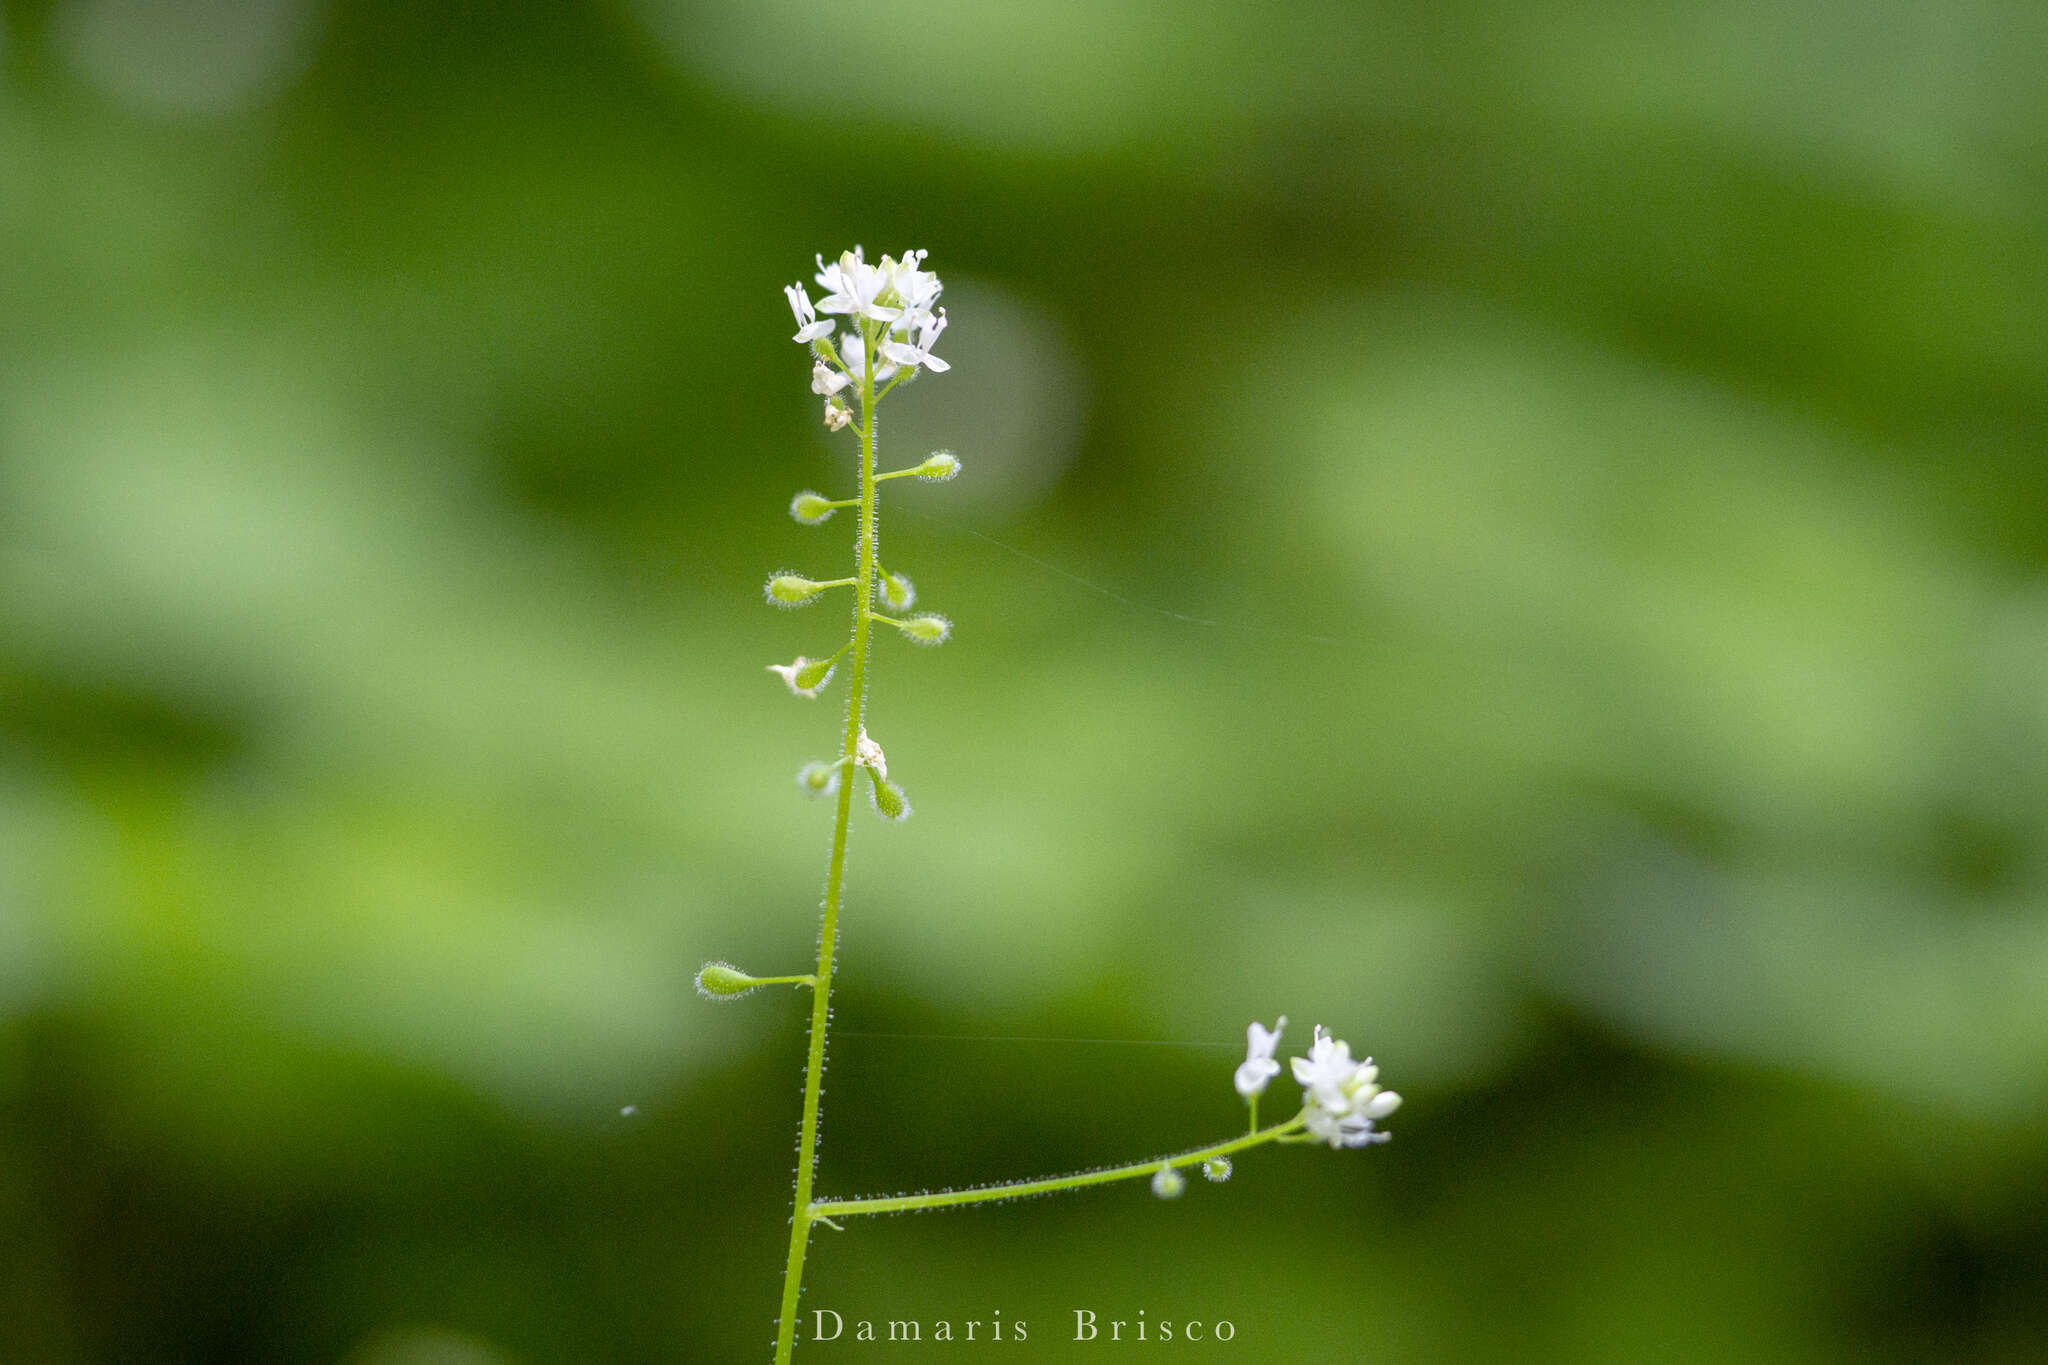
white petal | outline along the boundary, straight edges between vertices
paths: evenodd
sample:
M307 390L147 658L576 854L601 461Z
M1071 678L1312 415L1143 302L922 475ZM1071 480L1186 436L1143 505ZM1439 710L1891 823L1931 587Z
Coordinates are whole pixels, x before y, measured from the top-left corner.
M858 734L855 755L855 762L869 768L879 776L886 779L887 775L887 764L884 752L879 744L872 740L863 727Z

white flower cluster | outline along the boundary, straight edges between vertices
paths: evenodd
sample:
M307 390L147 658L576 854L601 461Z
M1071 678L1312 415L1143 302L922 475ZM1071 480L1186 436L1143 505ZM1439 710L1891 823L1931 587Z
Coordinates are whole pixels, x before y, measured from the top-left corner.
M948 362L930 353L947 324L944 308L934 308L943 286L936 275L921 268L927 252L908 251L900 260L884 255L878 263L867 263L859 245L828 264L819 256L815 282L826 294L815 305L800 282L784 289L799 329L792 339L819 352L812 376L812 390L827 399L829 425L834 410L846 411L837 398L842 389L862 383L867 362L869 323L879 328L874 384L887 383L903 370L920 368L937 374L951 368ZM838 326L831 315L846 316L850 328L839 336L836 351L826 342Z
M1392 1114L1402 1102L1400 1094L1377 1086L1378 1069L1371 1059L1353 1060L1348 1043L1334 1039L1318 1024L1308 1056L1291 1058L1292 1075L1302 1087L1306 1131L1335 1148L1356 1148L1388 1140L1389 1134L1375 1130L1376 1122ZM1273 1055L1287 1020L1282 1016L1270 1031L1255 1021L1247 1029L1247 1057L1234 1074L1234 1086L1247 1101L1261 1094L1280 1069Z

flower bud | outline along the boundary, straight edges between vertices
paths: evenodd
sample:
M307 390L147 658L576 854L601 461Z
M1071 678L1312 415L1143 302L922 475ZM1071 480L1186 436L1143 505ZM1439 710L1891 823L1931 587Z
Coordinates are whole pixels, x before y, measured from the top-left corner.
M872 780L871 793L875 810L882 817L893 822L899 822L908 818L912 811L902 787L892 782L873 768L868 768Z
M1205 1178L1214 1183L1220 1183L1230 1179L1234 1169L1233 1165L1229 1158L1224 1156L1216 1156L1203 1161L1202 1172Z
M814 491L805 490L795 495L790 506L790 513L795 520L806 525L818 525L830 518L837 509L830 501Z
M916 477L936 482L948 481L958 475L962 463L949 451L938 451L933 453L912 472Z
M840 763L809 762L801 768L796 777L797 786L807 794L814 797L828 795L836 792L840 781Z
M1162 1165L1151 1181L1152 1192L1161 1199L1173 1199L1179 1197L1186 1187L1186 1180L1177 1169L1169 1165Z
M736 999L765 984L727 963L714 961L704 964L695 978L696 989L705 999L721 1002Z
M766 598L771 604L784 607L794 607L807 604L825 589L825 585L791 572L780 572L770 577L765 588Z
M902 575L883 570L879 575L876 589L878 598L885 607L893 611L906 610L914 604L916 594L914 586L908 578Z
M949 638L952 629L950 621L942 615L929 614L910 618L896 623L900 632L913 643L929 646L941 644Z
M804 698L814 698L833 675L839 656L821 660L813 660L801 655L791 664L766 666L769 671L779 674L794 694Z

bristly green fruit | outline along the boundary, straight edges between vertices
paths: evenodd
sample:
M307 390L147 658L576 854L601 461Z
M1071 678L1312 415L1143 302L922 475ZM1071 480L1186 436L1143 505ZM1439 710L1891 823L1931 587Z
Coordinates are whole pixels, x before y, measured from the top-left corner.
M793 679L794 685L801 690L814 691L822 686L830 677L837 663L837 656L832 658L808 661L799 666L795 671Z
M791 516L804 525L818 525L829 519L837 509L828 499L811 490L805 490L795 495L790 506Z
M765 596L771 604L783 607L794 607L806 605L815 599L825 589L825 585L793 573L783 572L771 576L766 585Z
M799 770L796 780L798 785L806 794L814 797L828 795L836 791L840 780L841 763L809 762Z
M949 638L952 629L950 621L942 615L928 614L907 619L897 623L899 631L913 643L926 646L935 646L944 642Z
M912 812L903 788L870 769L871 786L874 808L882 817L893 822L899 822L908 818Z
M765 984L727 963L715 961L706 963L697 975L695 982L697 991L707 999L722 1002L739 998Z
M882 604L891 611L907 610L915 603L916 589L906 576L884 570L879 574L877 594Z

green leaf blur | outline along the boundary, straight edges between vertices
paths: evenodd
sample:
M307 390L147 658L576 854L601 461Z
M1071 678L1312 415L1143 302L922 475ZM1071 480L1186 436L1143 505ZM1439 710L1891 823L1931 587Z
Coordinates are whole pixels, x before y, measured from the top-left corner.
M827 437L781 292L821 251L926 249L947 283L949 371L901 391L880 427L886 469L957 450L960 479L888 483L883 556L962 628L943 651L879 642L870 724L918 799L907 825L855 822L819 1188L834 1198L1056 1173L1231 1137L1245 1023L1289 1015L1288 1056L1320 1021L1371 1054L1407 1099L1384 1149L1263 1149L1169 1204L1129 1186L816 1233L805 1302L850 1324L800 1360L931 1360L949 1348L852 1342L855 1320L1029 1321L1030 1340L962 1349L1004 1363L1106 1356L1420 1362L2029 1361L2048 1349L2048 99L2048 10L2026 4L1354 5L1046 0L948 7L751 0L474 5L373 0L6 0L0 12L0 1361L558 1365L767 1358L786 1226L806 998L781 987L714 1010L691 987L707 959L808 972L829 815L790 779L832 746L840 702L798 702L762 665L833 649L841 610L777 614L760 601L771 571L840 577L853 528L794 524L791 495L848 496L851 436ZM1074 1311L1129 1321L1233 1321L1234 1344L1074 1344Z

